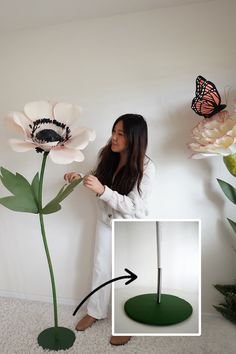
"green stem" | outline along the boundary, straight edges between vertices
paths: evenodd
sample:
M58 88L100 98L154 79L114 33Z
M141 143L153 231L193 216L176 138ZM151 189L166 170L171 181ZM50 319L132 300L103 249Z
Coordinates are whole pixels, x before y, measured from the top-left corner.
M38 199L39 205L39 217L41 229L41 232L42 236L48 264L50 274L52 290L53 299L54 317L54 327L58 327L57 303L56 289L53 270L52 264L48 247L47 242L44 224L42 209L42 197L43 181L46 162L47 157L48 153L44 151L43 159L41 167L39 183Z

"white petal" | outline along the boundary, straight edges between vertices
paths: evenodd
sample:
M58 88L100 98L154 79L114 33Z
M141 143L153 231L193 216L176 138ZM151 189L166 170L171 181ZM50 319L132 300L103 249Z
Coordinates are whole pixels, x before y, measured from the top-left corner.
M76 162L82 162L84 159L85 158L83 153L79 150L76 150L76 154L75 159Z
M212 144L216 147L219 147L225 149L226 149L231 145L233 144L234 140L232 137L228 136L223 136L223 137L216 139L214 143Z
M73 134L73 136L66 144L69 148L73 148L77 149L82 150L88 145L89 141L90 141L94 140L96 135L94 131L84 128L79 128L81 129L77 130L77 135L75 132L75 137Z
M74 162L72 161L76 161L80 162L84 160L84 156L81 151L73 149L71 149L64 147L60 147L62 148L58 148L52 149L50 150L49 155L51 159L54 163L61 164L68 164Z
M214 153L210 154L212 153L196 153L198 154L194 154L190 157L193 159L202 159L207 157L218 156L220 155Z
M219 155L222 156L227 156L233 153L231 152L230 148L226 148L216 147L213 152L213 153L217 153L218 157Z
M95 130L87 129L89 133L89 139L90 141L94 141L96 137L96 133Z
M232 154L236 153L236 143L232 144L229 148L231 152L231 154Z
M12 131L13 132L17 134L22 135L22 134L25 135L25 133L23 129L19 125L15 123L11 116L6 116L4 120L5 125L7 129Z
M37 147L38 147L44 150L45 151L50 151L52 147L53 147L57 146L59 142L57 141L53 142L51 142L43 143L39 144L38 142Z
M78 105L74 105L69 103L65 103L59 102L54 107L54 118L58 121L64 123L68 126L70 126L71 123L79 118L81 110L79 106Z
M36 102L31 102L26 104L24 107L24 111L27 117L28 117L33 120L41 119L44 118L48 118L53 119L53 116L52 105L50 102L46 101L34 101Z
M21 134L22 134L23 132L26 137L30 137L31 130L32 129L28 126L33 122L21 112L10 112L5 119L6 126L12 130Z
M91 141L95 140L96 136L96 132L94 130L84 127L76 127L76 128L72 130L71 128L72 134L74 136L78 135L84 132L84 130L87 130L89 134L89 141Z
M9 139L8 141L12 149L17 152L24 152L29 151L35 148L37 146L31 142L27 142L22 140L16 139Z

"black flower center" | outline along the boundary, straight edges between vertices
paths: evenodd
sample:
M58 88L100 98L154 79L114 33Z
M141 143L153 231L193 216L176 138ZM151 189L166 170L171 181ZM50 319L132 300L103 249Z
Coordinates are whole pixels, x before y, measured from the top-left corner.
M35 136L38 141L45 142L56 142L54 141L62 142L64 140L58 133L51 129L42 129L42 130L38 132Z
M50 151L50 146L44 147L40 146L41 144L58 142L56 144L51 144L55 146L60 146L64 144L68 140L71 138L71 132L69 127L64 123L58 121L54 119L46 118L42 118L34 121L33 124L30 124L29 127L31 130L31 137L32 141L38 145L35 149L40 153L44 151L46 152ZM43 129L47 127L49 129Z

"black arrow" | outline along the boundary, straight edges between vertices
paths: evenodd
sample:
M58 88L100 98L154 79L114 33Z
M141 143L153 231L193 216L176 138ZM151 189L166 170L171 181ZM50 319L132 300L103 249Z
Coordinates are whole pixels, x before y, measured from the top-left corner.
M125 268L124 270L130 275L126 275L115 278L108 281L104 283L95 289L88 295L82 300L73 313L73 317L76 314L79 309L87 299L97 291L103 287L107 285L112 282L122 279L124 279L128 278L129 280L125 282L125 285L127 285L131 283L133 281L137 279L137 275L132 272L129 270Z

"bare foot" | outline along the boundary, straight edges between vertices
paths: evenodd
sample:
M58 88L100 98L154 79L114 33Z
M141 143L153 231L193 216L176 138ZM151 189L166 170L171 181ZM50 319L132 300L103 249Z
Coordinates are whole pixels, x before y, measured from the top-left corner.
M111 344L117 346L127 344L131 338L130 336L111 336L110 343Z
M89 315L87 315L81 319L77 324L75 329L78 331L83 331L92 326L97 320L97 319Z

